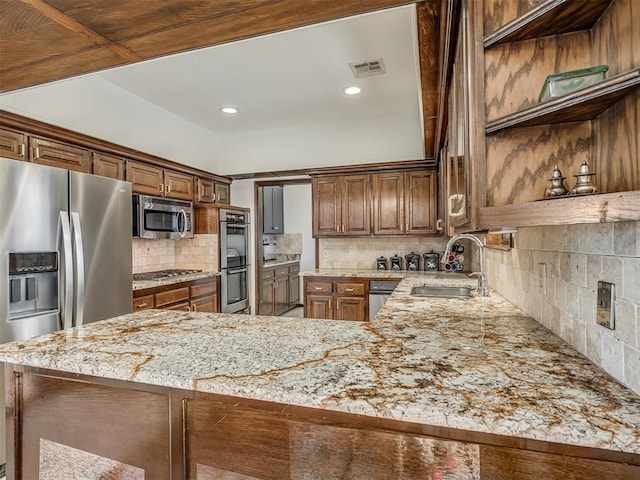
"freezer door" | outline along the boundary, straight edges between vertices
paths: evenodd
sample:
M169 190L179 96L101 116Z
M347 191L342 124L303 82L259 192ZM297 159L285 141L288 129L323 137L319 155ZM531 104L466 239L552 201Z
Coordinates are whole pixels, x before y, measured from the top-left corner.
M45 314L37 313L38 305L33 305L36 314L15 316L11 320L9 315L10 301L25 301L45 286L41 280L42 275L37 273L14 276L12 285L9 276L9 252L59 252L58 275L63 278L63 257L59 247L58 236L60 212L68 209L68 178L66 170L18 161L0 158L0 232L0 343L24 339L61 329L59 314L54 305L53 313ZM54 282L46 287L53 290L49 294L57 298L60 292L60 282Z
M75 296L74 326L84 324L132 312L132 200L130 183L92 175L75 172L70 172L70 207L76 276L74 282Z

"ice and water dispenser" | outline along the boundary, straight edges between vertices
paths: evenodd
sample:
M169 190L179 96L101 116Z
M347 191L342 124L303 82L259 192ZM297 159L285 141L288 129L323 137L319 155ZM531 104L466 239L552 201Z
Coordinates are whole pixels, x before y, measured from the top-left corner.
M58 252L9 252L9 319L14 320L25 317L38 315L49 312L57 311L59 306L58 301Z

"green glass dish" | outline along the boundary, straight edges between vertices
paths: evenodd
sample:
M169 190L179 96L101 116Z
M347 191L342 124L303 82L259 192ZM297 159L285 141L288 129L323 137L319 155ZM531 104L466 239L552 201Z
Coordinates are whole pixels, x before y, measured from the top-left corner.
M608 65L602 65L593 67L566 72L550 75L546 79L539 96L539 101L542 102L568 94L593 85L603 81L608 70Z

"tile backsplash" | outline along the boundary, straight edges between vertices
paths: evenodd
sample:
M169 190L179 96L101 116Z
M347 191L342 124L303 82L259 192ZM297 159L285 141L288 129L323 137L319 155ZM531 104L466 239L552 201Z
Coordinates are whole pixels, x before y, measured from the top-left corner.
M485 249L486 271L489 285L567 342L622 383L640 394L640 221L615 223L521 228L514 238L514 248L509 251ZM598 280L614 283L616 291L615 310L615 329L611 330L596 324L596 290Z
M219 270L218 236L214 234L196 234L192 239L169 240L132 239L133 274L168 269L197 269L205 271L215 272Z

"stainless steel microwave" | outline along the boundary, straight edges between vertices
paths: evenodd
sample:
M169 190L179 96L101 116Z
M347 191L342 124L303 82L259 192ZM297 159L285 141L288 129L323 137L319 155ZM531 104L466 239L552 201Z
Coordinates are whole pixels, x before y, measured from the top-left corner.
M191 202L144 195L133 194L133 236L138 238L157 239L176 239L193 237L193 207Z

